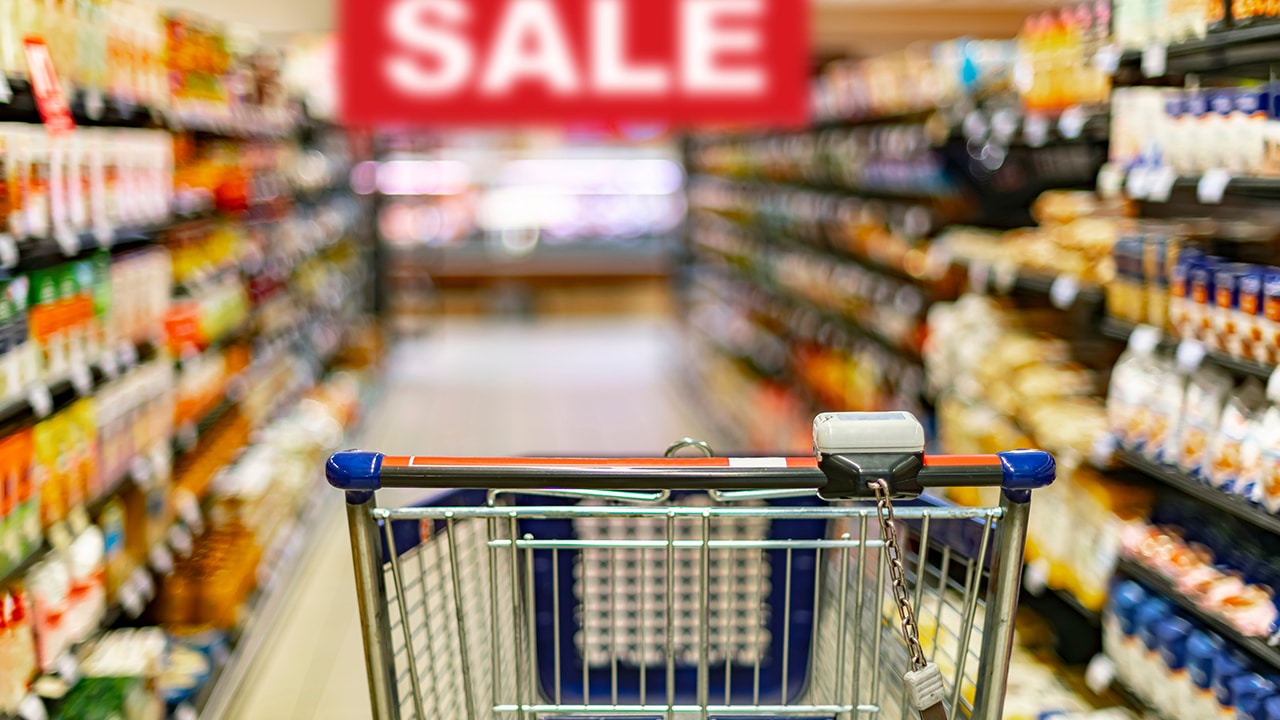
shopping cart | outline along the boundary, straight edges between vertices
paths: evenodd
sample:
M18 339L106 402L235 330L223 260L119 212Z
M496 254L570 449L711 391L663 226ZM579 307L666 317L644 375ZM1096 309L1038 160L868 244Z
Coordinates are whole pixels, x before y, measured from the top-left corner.
M806 458L502 459L395 457L356 452L337 453L328 461L328 481L345 492L374 717L427 719L498 718L515 720L850 718L866 716L944 718L956 710L984 720L1001 718L1031 490L1052 483L1056 465L1046 452L1022 451L980 456L926 456L920 423L908 413L824 414L815 420L815 456ZM986 485L1003 489L997 507L957 508L921 497L925 488ZM376 507L373 493L384 488L435 489L437 493L413 508Z

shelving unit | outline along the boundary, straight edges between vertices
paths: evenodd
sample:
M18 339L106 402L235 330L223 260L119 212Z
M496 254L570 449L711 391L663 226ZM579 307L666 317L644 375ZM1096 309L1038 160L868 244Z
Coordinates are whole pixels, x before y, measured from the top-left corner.
M1204 354L1204 362L1211 363L1238 377L1250 377L1265 381L1269 379L1275 371L1275 367L1235 357L1217 351L1209 351ZM1101 326L1101 333L1113 339L1127 341L1136 327L1134 324L1113 318L1107 318ZM1175 339L1164 335L1160 342L1160 348L1167 351L1175 350L1180 342Z
M1245 651L1273 670L1280 670L1280 649L1265 638L1245 636L1228 623L1201 609L1195 601L1180 593L1174 585L1157 573L1127 558L1121 558L1118 565L1118 572L1137 581L1173 603L1205 626L1211 629L1233 645Z

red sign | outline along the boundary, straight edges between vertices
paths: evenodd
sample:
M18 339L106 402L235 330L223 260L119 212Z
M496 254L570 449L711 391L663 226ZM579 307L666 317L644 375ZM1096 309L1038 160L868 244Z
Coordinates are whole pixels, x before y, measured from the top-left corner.
M42 119L51 134L61 134L74 130L75 124L73 119L47 45L40 37L28 36L24 42L32 90Z
M505 125L592 122L703 124L745 123L795 125L806 121L808 112L808 0L342 0L340 57L342 117L348 124L500 124Z

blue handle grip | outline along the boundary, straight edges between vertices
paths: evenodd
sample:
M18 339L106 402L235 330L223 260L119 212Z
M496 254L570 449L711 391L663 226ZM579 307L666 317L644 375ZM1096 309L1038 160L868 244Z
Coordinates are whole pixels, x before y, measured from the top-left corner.
M998 453L1004 477L1002 487L1007 498L1015 502L1029 502L1032 490L1045 487L1053 483L1056 477L1056 461L1050 453L1039 450L1017 450Z

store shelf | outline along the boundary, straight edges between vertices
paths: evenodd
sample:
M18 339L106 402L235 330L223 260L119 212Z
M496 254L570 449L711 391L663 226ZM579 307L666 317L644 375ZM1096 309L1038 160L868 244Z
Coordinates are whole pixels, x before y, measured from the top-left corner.
M956 258L955 264L964 269L971 281L976 277L986 277L986 286L982 288L969 287L970 291L1007 295L1017 292L1048 298L1053 302L1058 302L1054 297L1054 288L1059 278L1036 271L1014 269L1004 277L1001 270L986 266L984 272L974 272L974 262ZM1091 307L1100 307L1105 301L1105 291L1099 286L1086 283L1077 283L1074 295L1064 309L1082 304Z
M1264 638L1246 636L1228 623L1214 615L1203 610L1191 599L1180 593L1172 583L1156 572L1127 558L1121 557L1117 565L1117 571L1137 581L1173 603L1219 635L1228 642L1247 652L1273 669L1280 671L1280 648L1274 647Z
M41 412L39 385L32 385L26 395L14 397L0 403L0 435L7 434L49 415L69 407L78 397L90 395L98 388L110 381L118 373L156 357L158 348L149 342L130 347L128 352L119 354L114 363L98 363L87 367L88 375L80 380L81 388L70 376L60 378L44 386L48 391L48 412Z
M1267 381L1277 368L1272 366L1237 358L1215 351L1210 351L1205 354L1204 362L1210 363L1240 377L1251 377ZM1101 324L1101 333L1114 339L1127 341L1135 328L1135 324L1113 318L1108 318ZM1160 342L1160 349L1171 351L1177 347L1178 341L1165 335Z
M167 110L99 92L76 89L70 96L71 115L78 125L98 127L147 128L165 128L175 132L197 132L232 138L283 138L293 134L301 128L300 118L288 113L268 113L259 109L237 109L224 115ZM42 123L31 86L25 77L9 76L7 81L11 91L11 100L0 105L0 122Z
M519 280L556 283L575 278L662 278L669 274L672 262L668 243L655 240L634 247L586 243L567 244L560 246L541 244L527 254L506 253L475 243L449 248L412 247L408 248L388 247L391 263L387 271L394 277L397 273L414 273L423 267L433 280L446 284L461 284L499 280Z
M1280 534L1280 517L1252 503L1244 497L1220 490L1184 473L1177 469L1152 461L1137 453L1122 450L1116 452L1115 458L1124 465L1184 494L1228 513L1258 528L1273 534Z
M775 284L765 281L750 271L731 265L725 264L718 267L717 271L736 282L744 283L756 291L766 294L774 304L787 306L788 311L800 311L808 314L818 321L838 328L849 335L872 342L906 362L917 366L922 364L920 352L916 349L903 346L878 331L860 324L857 320L833 309L822 307Z
M1280 59L1280 54L1275 43L1280 40L1280 24L1263 24L1255 26L1212 32L1201 39L1171 44L1167 48L1166 75L1193 73L1208 73L1252 66L1272 64ZM1132 74L1140 69L1143 52L1129 51L1121 54L1120 65Z

